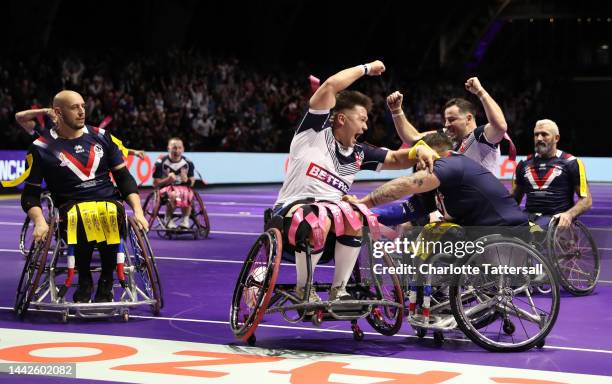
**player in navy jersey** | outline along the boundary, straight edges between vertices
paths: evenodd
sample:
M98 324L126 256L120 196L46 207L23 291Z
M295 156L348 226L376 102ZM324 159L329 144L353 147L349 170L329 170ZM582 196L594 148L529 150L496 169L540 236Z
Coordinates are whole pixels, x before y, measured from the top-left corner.
M426 136L424 140L430 147L437 151L441 158L435 161L432 173L422 170L408 176L401 177L386 183L358 201L370 207L388 203L408 195L413 195L408 203L410 220L415 220L428 214L415 194L436 190L438 208L447 220L465 226L519 226L528 224L527 215L521 210L503 184L491 173L480 164L462 154L452 151L453 145L449 137L442 133L434 133ZM348 201L357 201L353 196L347 196Z
M551 120L545 119L537 121L534 130L535 155L529 155L526 159L519 162L515 171L512 193L518 203L522 201L523 196L526 195L526 209L529 214L534 215L535 222L542 226L547 226L552 216L558 215L559 221L558 226L569 226L574 219L591 208L592 202L591 195L587 184L585 168L581 161L572 155L557 148L557 144L560 138L559 130L557 124ZM574 194L578 195L578 200L574 203Z
M90 266L93 248L97 245L102 261L102 270L95 297L96 302L112 301L113 271L115 267L120 242L118 237L125 225L123 218L123 205L115 200L123 197L133 210L136 223L144 230L149 230L141 208L136 183L128 171L119 149L105 130L85 125L85 103L78 93L71 91L61 91L53 98L53 109L57 119L57 126L49 130L41 130L40 135L29 148L28 155L32 159L21 200L22 206L34 223L34 238L38 241L47 237L49 229L40 206L40 186L44 179L62 218L62 235L66 237L69 256L73 256L79 276L79 285L73 296L74 302L88 302L91 298L93 283ZM98 222L104 217L108 226L95 226L91 222ZM116 192L110 177L111 171L121 195Z
M18 124L34 139L40 136L42 131L46 129L51 129L57 124L57 118L53 109L51 108L34 108L22 111L15 113L15 118ZM145 154L145 150L138 150L125 147L119 139L111 135L112 139L119 147L124 157L131 155L144 159Z
M293 219L310 216L313 203L321 213L324 208L337 213L338 223L342 223L343 213L352 224L336 228L336 221L332 222L330 217L323 217L323 233L320 238L325 239L331 230L338 234L335 243L335 267L330 300L350 298L345 288L359 254L361 243L361 229L354 229L361 225L362 214L343 204L339 208L342 196L348 193L357 172L361 170L404 169L413 166L417 160L408 158L408 150L391 151L356 142L357 138L367 130L368 113L372 103L371 99L362 93L344 90L363 75L380 76L385 70L384 63L377 61L343 70L330 77L318 88L309 101L309 109L296 131L290 147L289 161L286 176L274 207L274 213L285 218L285 249L294 252L297 272L296 294L303 297L307 277L306 254L303 250L292 249L290 237L292 229L311 228L313 235L318 224ZM312 272L323 254L323 245L313 241L312 262ZM435 154L431 149L423 147L418 156L431 167ZM311 289L310 301L318 301L316 294Z
M177 137L173 137L168 142L168 155L160 158L155 162L153 177L153 183L154 187L161 187L160 192L161 195L167 197L168 201L165 216L165 225L171 229L176 228L176 224L172 219L175 208L181 208L182 216L180 226L187 229L190 227L189 218L192 208L193 192L192 188L195 182L194 169L194 163L183 156L184 148L182 140Z

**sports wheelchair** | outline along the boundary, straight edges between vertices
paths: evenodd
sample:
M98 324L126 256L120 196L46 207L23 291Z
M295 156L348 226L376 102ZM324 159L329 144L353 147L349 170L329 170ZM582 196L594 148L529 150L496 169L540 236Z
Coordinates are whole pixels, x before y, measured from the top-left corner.
M328 292L332 285L314 282L311 270L311 256L312 248L308 239L312 232L296 240L296 249L305 250L308 276L302 299L295 291L295 283L278 282L281 259L293 261L293 254L283 253L283 216L269 217L269 209L266 213L265 231L257 239L248 253L239 275L233 294L230 312L230 325L235 337L246 342L252 346L256 343L255 330L265 316L278 316L290 323L310 321L317 326L328 320L350 321L354 340L361 341L365 335L356 321L363 318L379 333L388 336L396 334L401 327L404 314L404 299L399 279L394 276L384 276L380 278L373 272L374 262L369 253L362 249L349 281L346 286L347 292L352 296L353 300L324 300L312 303L308 300L311 290L318 292ZM325 242L325 248L320 264L333 258L335 242L335 235L331 232ZM390 257L384 256L380 262L387 266L393 265Z
M72 277L67 277L72 273L68 267L66 253L68 247L60 232L60 214L49 194L42 194L41 205L48 208L46 215L49 231L44 241L30 241L25 262L17 290L14 311L19 319L24 319L30 308L45 312L59 313L65 324L71 317L92 318L119 316L127 323L131 308L144 305L149 306L153 314L157 316L164 304L161 284L153 253L145 232L140 229L132 217L126 217L126 234L122 238L125 255L122 272L117 271L118 278L113 287L113 292L119 291L119 296L112 294L117 301L98 303L74 303L66 299L69 290L77 284L72 284ZM91 266L92 273L100 272L102 268Z
M398 235L389 229L386 240L393 241L397 235L400 240L425 241L453 242L468 239L482 248L465 253L459 258L456 253L440 251L427 253L417 248L407 253L401 252L387 253L396 266L413 266L413 270L403 275L402 281L407 290L406 301L407 320L418 338L423 338L432 330L435 344L440 345L444 342L444 332L460 330L473 342L488 351L499 352L526 351L536 346L540 348L544 346L546 337L552 329L558 316L560 301L559 285L553 264L529 243L530 235L521 230L521 235L512 235L512 231L503 234L467 233L466 229L449 223L434 223ZM505 266L519 268L519 273L494 273L492 267L499 271ZM543 285L550 287L547 295L533 295L534 288ZM366 239L372 254L374 244L373 239L366 233Z
M569 227L559 227L557 218L553 216L548 223L546 233L537 244L538 249L551 261L561 285L566 291L575 296L584 296L590 294L595 288L599 279L600 271L600 257L598 248L592 235L586 226L580 220L574 219ZM545 294L549 292L549 286L538 287L539 292ZM535 221L539 216L535 215Z
M33 244L33 237L34 223L32 223L30 219L27 215L21 228L19 239L19 249L21 253L26 258L30 250L29 246ZM40 206L45 217L49 218L50 213L53 209L52 202L50 198L50 191L43 191L41 194L41 202L46 203Z
M190 228L183 228L179 226L170 229L165 221L165 212L168 200L167 196L161 194L159 188L155 188L145 199L143 205L143 211L145 216L149 223L150 230L155 231L159 237L171 238L182 235L192 235L194 240L200 238L207 238L210 231L210 225L206 207L199 193L191 187L188 187L192 189L194 198L192 202L192 209L190 215ZM180 214L175 211L171 220L175 220Z

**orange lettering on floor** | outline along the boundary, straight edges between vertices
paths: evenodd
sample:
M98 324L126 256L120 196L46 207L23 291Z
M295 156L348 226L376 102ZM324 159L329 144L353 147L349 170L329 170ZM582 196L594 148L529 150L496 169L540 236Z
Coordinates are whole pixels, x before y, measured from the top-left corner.
M533 379L511 378L491 378L491 380L497 383L512 384L562 384L564 383L553 381L541 380Z
M212 378L225 376L230 372L207 371L188 369L184 367L196 367L220 365L231 365L253 363L259 363L274 362L284 360L284 358L252 355L210 352L194 351L181 351L174 353L176 355L195 356L215 359L213 360L197 360L155 363L123 365L110 368L114 370L118 370L165 374Z
M93 362L122 358L136 354L138 350L131 347L116 344L83 342L63 342L61 343L50 343L30 344L0 349L0 360L4 360L21 362L52 363ZM58 357L44 357L32 355L32 352L41 349L51 349L54 348L84 348L99 349L99 353L92 355L72 357L68 356Z
M460 373L441 371L429 371L418 374L377 371L348 368L344 368L349 363L335 362L317 362L288 371L283 371L273 370L272 373L287 374L291 375L290 384L310 384L314 383L323 384L336 384L333 382L329 381L332 374L338 374L351 376L384 378L385 380L377 383L394 384L437 384L453 378L461 374Z

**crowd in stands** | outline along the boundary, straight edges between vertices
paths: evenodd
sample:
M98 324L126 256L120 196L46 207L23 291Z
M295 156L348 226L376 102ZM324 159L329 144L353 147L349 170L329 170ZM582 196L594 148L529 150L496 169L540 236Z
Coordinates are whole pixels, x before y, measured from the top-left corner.
M0 149L25 149L31 140L17 125L14 118L15 112L35 106L48 107L55 93L61 89L72 89L82 94L87 104L88 124L98 125L106 116L113 117L108 129L129 147L165 151L168 137L175 136L183 138L187 151L287 152L293 132L307 106L311 92L307 78L309 73L299 72L295 69L281 70L262 69L242 62L235 58L215 58L190 50L173 50L157 56L94 56L32 57L25 59L0 59ZM404 93L404 109L408 117L419 130L437 129L443 126L443 104L451 97L469 97L463 86L464 78L456 81L402 78L400 73L390 68L385 77L357 82L356 87L375 99L366 140L375 144L396 149L400 145L385 103L385 96L397 89ZM535 101L540 95L542 85L536 82L523 87L519 84L496 82L481 77L482 83L503 108L513 138L529 132L540 112ZM469 99L480 108L478 99L473 96ZM480 109L479 123L484 121L484 112Z

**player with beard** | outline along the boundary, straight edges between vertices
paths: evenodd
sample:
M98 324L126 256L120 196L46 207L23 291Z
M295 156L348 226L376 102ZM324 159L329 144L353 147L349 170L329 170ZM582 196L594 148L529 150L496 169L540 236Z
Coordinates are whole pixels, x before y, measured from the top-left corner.
M479 97L487 117L487 124L477 125L475 117L476 113L475 106L469 101L462 98L452 98L444 106L445 131L454 143L454 150L475 161L494 174L499 166L500 156L499 144L507 132L507 125L502 111L497 103L484 88L477 77L473 77L466 80L465 85L466 90ZM427 135L437 132L433 131L421 133L408 121L402 109L403 94L397 91L388 96L387 103L392 115L395 127L402 141L410 146L422 139ZM407 202L394 203L372 210L379 215L379 221L386 225L397 225L407 222L411 208ZM420 196L421 204L433 213L435 209L433 193L427 193Z
M53 109L58 124L52 129L40 131L40 135L29 148L28 155L31 162L21 198L22 207L35 224L34 237L38 242L48 235L49 228L40 206L41 183L44 179L55 204L60 209L61 233L68 245L68 256L75 264L79 275L78 286L73 296L74 302L90 302L93 285L90 264L93 250L96 245L101 255L102 269L95 297L96 302L112 301L113 272L120 247L118 236L125 229L123 204L118 200L122 198L132 207L135 220L141 229L148 230L148 224L143 214L135 181L128 171L119 149L108 132L85 124L85 103L81 95L76 92L65 90L58 93L53 100ZM117 217L102 233L92 226L92 216ZM110 176L111 172L121 196L117 193Z
M586 173L583 163L577 158L572 155L557 148L560 137L558 126L554 121L547 119L536 121L534 129L534 135L535 153L519 162L515 171L512 193L518 203L522 201L523 196L526 195L526 210L539 226L547 226L552 216L559 216L558 226L569 226L573 219L589 210L592 205L592 200L586 177ZM574 203L574 194L578 195L578 199Z

